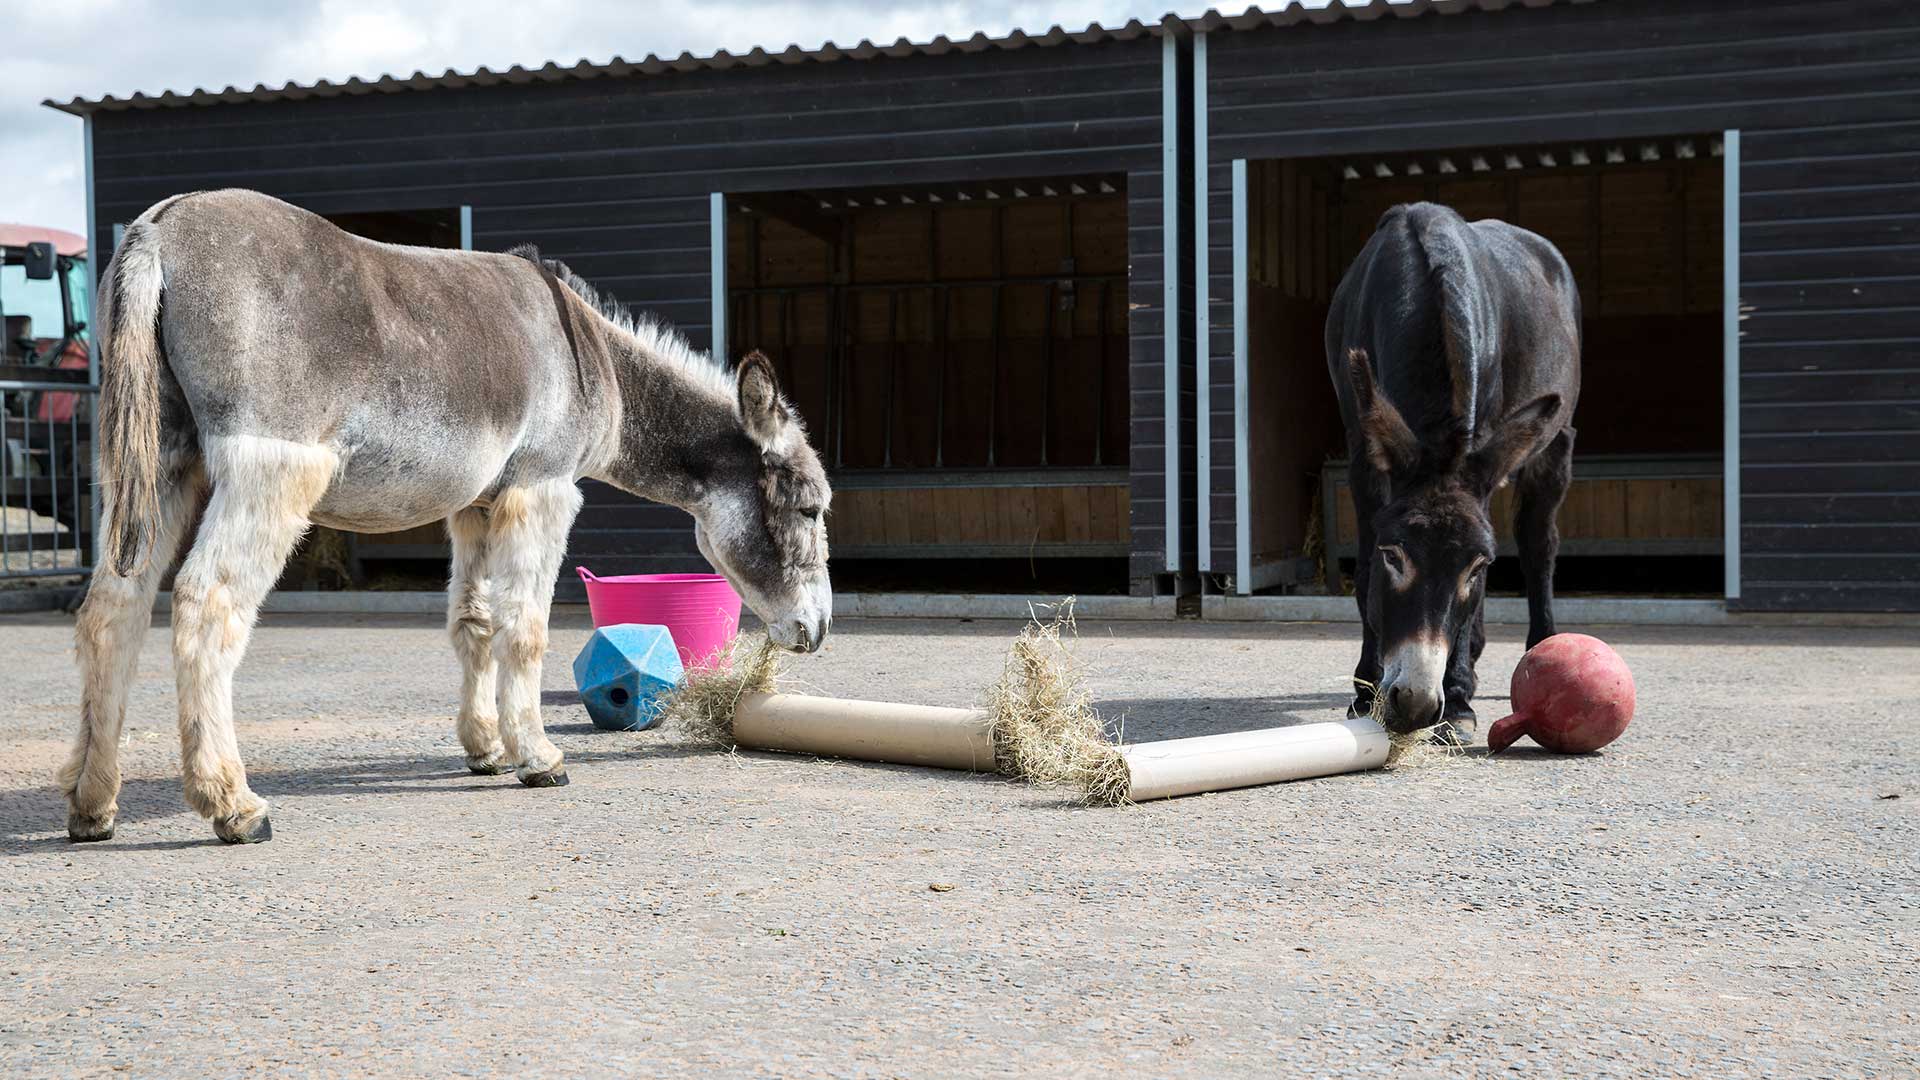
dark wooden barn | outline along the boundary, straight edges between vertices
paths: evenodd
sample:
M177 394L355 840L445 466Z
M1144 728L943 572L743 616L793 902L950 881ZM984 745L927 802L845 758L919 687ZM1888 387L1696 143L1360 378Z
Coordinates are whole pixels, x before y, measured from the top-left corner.
M1746 610L1920 610L1920 7L1902 0L1335 0L1332 5L993 39L641 61L60 104L87 119L94 243L164 194L232 184L272 192L374 237L496 249L527 241L729 356L757 346L774 357L834 475L836 564L1091 561L1107 588L1140 594L1340 591L1354 567L1344 459L1320 338L1330 291L1386 206L1426 198L1534 228L1561 246L1581 283L1586 351L1574 488L1562 513L1563 577L1585 573L1604 591L1717 597ZM698 566L684 515L594 487L572 544L574 558L617 573ZM357 543L374 556L440 555L437 526Z
M1200 253L1210 301L1203 309L1200 567L1211 588L1228 594L1337 584L1354 540L1339 432L1320 337L1330 291L1386 206L1423 198L1535 228L1563 248L1582 286L1586 356L1574 489L1561 515L1566 570L1584 557L1613 558L1625 574L1668 561L1695 568L1667 586L1752 610L1920 610L1920 158L1920 6L1901 0L1418 0L1194 19L1205 246Z
M270 192L377 239L498 250L530 241L630 305L669 318L696 343L734 357L754 347L770 353L835 476L835 562L866 559L925 560L1091 560L1109 591L1165 592L1194 559L1192 492L1179 487L1193 454L1191 346L1162 338L1182 245L1163 242L1166 225L1185 223L1191 206L1163 209L1163 175L1179 177L1188 87L1184 26L1177 23L1007 37L612 63L59 103L87 120L94 241L109 250L118 224L171 192L234 186ZM568 556L603 574L702 569L686 515L592 484ZM352 538L361 559L445 558L438 525L398 535Z

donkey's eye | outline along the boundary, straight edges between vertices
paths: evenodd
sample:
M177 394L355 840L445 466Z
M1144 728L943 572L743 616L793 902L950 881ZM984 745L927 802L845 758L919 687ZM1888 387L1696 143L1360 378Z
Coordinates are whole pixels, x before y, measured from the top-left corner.
M1490 565L1491 559L1485 556L1479 556L1471 563L1461 576L1459 588L1459 594L1463 600L1470 596Z
M823 508L819 507L807 507L799 510L798 513L804 518L814 521L818 521L821 517L823 513Z
M1405 580L1411 576L1410 567L1405 551L1397 545L1383 545L1379 549L1383 565L1396 580Z

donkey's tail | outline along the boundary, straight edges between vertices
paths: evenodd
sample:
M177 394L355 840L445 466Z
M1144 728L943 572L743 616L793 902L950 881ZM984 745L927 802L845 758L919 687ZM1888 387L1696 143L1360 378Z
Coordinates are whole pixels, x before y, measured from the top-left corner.
M158 320L163 292L163 271L159 241L152 226L141 220L129 227L106 275L101 307L104 325L99 339L103 344L99 467L109 509L107 527L103 535L102 563L121 577L130 577L146 568L151 536L159 515L160 378L163 361Z

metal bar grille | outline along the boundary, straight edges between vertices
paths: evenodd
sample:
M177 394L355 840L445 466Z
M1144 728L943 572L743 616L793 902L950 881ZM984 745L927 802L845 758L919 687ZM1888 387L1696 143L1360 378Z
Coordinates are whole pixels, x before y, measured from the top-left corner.
M85 382L0 380L0 581L84 575L90 572L93 523L91 500L92 447L81 435L91 429L90 417L98 388Z
M1097 368L1085 392L1092 415L1092 465L1106 465L1112 458L1108 435L1108 370L1115 333L1112 323L1116 293L1126 285L1124 274L1065 275L960 279L932 283L818 284L745 287L729 292L729 310L746 313L771 299L782 313L776 339L760 343L748 338L760 328L740 326L750 336L737 338L741 348L772 347L787 355L800 344L797 311L802 297L820 297L827 313L825 379L828 390L820 442L836 471L847 466L854 377L853 351L859 345L883 364L884 397L875 423L879 468L911 468L911 457L903 460L902 423L914 424L915 415L900 404L900 396L917 380L934 379L931 409L933 467L957 467L949 442L949 380L956 367L951 336L958 293L988 290L991 326L981 339L991 342L986 414L975 421L985 427L986 468L1001 467L1005 457L1001 444L1010 434L1002 398L1006 375L1008 292L1015 289L1033 290L1045 301L1039 331L1039 430L1029 433L1038 446L1038 463L1046 467L1059 459L1061 443L1055 422L1055 399L1063 392L1056 379L1063 325L1071 341L1075 323L1071 305L1096 292L1099 324L1091 340L1097 344ZM860 341L862 324L858 317L861 295L886 297L883 333L878 340ZM908 330L917 321L902 311L924 313L931 340L908 342ZM878 311L868 323L882 323ZM916 357L911 345L924 346Z

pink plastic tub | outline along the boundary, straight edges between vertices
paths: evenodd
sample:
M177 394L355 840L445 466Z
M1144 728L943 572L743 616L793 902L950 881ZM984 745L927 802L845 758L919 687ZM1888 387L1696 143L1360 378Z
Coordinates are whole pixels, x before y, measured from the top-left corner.
M738 631L742 600L723 576L715 574L665 574L598 577L584 567L576 568L585 586L592 620L596 627L624 624L664 625L673 638L685 667L701 666L717 654Z

